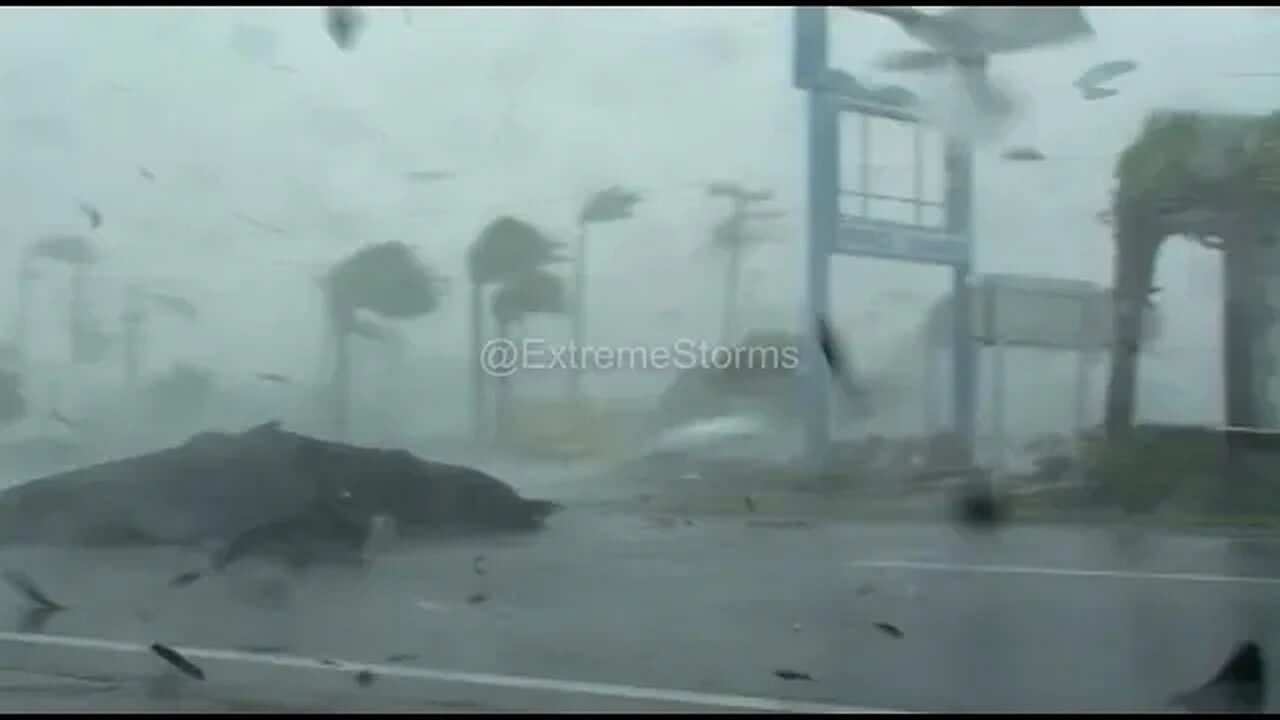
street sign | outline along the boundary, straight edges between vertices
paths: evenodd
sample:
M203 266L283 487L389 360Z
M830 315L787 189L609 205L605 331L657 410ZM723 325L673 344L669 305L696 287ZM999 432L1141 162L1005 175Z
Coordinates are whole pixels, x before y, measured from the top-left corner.
M1066 278L991 274L980 277L972 297L971 324L974 340L989 347L1015 347L1088 352L1107 351L1112 345L1113 311L1110 291L1096 283ZM948 296L938 300L929 312L926 332L932 345L941 346L951 342L952 297ZM1159 337L1162 317L1157 307L1149 307L1144 314L1142 344L1146 348Z
M820 6L796 7L793 17L794 26L793 57L793 85L798 89L809 91L815 90L827 70L828 50L827 8Z
M970 147L953 140L944 140L939 150L943 160L941 197L934 200L925 185L924 159L939 154L925 150L919 119L911 112L914 96L906 87L867 87L855 76L831 67L828 55L828 7L795 7L791 84L807 93L806 252L803 283L804 307L803 326L814 327L815 319L826 316L830 308L830 266L833 255L855 255L943 265L951 269L953 292L965 308L971 303L968 282L972 257L973 213L972 157ZM815 334L806 337L801 388L806 456L821 465L829 457L830 431L829 380ZM972 338L969 313L962 313L952 332L953 408L956 430L965 439L966 453L971 455L976 418L976 346ZM912 193L877 192L872 183L873 147L900 159L910 152ZM840 116L852 115L861 126L849 149L859 158L858 188L842 185ZM913 125L910 150L891 148L871 137L870 119L884 117ZM873 218L873 212L886 201L910 208L913 218L910 224ZM862 211L854 215L841 209L841 197L859 197ZM940 211L942 227L934 228L924 219L925 209Z
M970 261L970 247L965 237L944 230L841 214L833 252L840 254L956 266L967 265Z

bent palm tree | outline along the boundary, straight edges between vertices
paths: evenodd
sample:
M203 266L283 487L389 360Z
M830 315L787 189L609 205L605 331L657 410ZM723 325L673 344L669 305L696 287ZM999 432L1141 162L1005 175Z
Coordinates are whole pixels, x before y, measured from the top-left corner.
M566 311L565 286L560 278L542 269L534 268L506 280L494 295L492 303L492 311L500 338L509 336L513 325L522 322L526 316L533 314L560 314ZM497 377L496 410L498 438L503 442L509 440L510 396L510 374Z
M1259 247L1274 238L1280 215L1280 112L1267 117L1220 116L1188 112L1163 112L1150 115L1140 135L1119 157L1110 216L1116 252L1113 270L1115 309L1112 362L1107 394L1105 427L1110 437L1133 426L1139 345L1145 305L1152 292L1158 251L1167 236L1182 235L1225 254L1224 367L1228 424L1251 425L1259 420L1259 393L1254 392L1257 329L1268 320L1257 311L1263 305L1257 280Z
M469 248L467 257L470 291L469 314L470 346L469 364L471 369L474 431L477 440L490 435L486 409L485 380L479 361L482 350L484 328L482 308L485 288L551 263L565 260L562 243L552 240L531 224L508 216L502 216L486 225Z
M729 182L714 182L705 187L706 194L711 197L724 197L732 202L730 213L713 227L710 242L711 247L723 253L726 259L721 339L726 345L736 342L738 329L738 316L742 267L746 252L765 240L765 236L753 230L749 225L753 221L776 218L782 213L775 211L753 211L749 206L771 200L774 194L767 190L749 191Z
M348 431L350 386L350 336L358 329L357 310L363 310L383 318L396 320L422 317L437 310L443 291L443 284L438 275L416 257L407 244L393 241L366 247L354 253L334 266L323 279L328 330L333 344L333 373L330 385L332 421L335 432L343 435Z
M572 328L572 338L574 347L582 347L585 341L586 317L587 241L588 228L592 225L623 221L632 217L634 207L642 199L638 193L615 185L598 192L589 197L580 210L577 220L577 246L574 253ZM569 392L576 399L581 392L581 369L576 367L570 369L571 386Z
M98 326L91 316L85 290L88 277L88 269L98 261L98 255L92 244L83 236L72 234L54 234L40 238L27 247L23 262L19 316L19 346L24 341L30 274L30 263L40 259L61 264L69 268L71 275L70 297L68 303L68 328L72 360L78 362L92 362L100 359L105 352L105 348L93 331Z

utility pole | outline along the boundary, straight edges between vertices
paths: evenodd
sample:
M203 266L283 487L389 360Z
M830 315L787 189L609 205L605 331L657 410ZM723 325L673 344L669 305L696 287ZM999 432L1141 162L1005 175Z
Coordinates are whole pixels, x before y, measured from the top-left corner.
M590 195L580 209L577 221L577 243L573 258L573 288L571 318L571 329L574 352L579 353L584 346L587 308L586 296L588 229L594 225L623 221L632 218L634 208L642 199L641 193L615 185ZM569 371L569 396L576 402L581 398L582 368L575 362Z
M733 182L720 181L709 184L705 189L707 196L728 198L731 203L729 214L715 225L712 235L712 245L723 248L727 254L727 263L722 314L721 342L727 346L738 341L738 303L744 250L750 239L747 230L748 223L779 217L781 213L775 210L755 210L756 206L771 201L774 196L773 191L765 189L749 190Z

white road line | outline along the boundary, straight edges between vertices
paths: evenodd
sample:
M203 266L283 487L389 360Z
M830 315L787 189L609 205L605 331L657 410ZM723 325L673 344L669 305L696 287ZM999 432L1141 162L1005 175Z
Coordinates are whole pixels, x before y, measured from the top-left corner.
M853 561L845 564L849 567L914 570L929 572L941 572L1070 577L1081 578L1102 578L1199 583L1211 583L1253 585L1280 585L1280 578L1257 576L1240 576L1194 573L1169 573L1126 570L1086 569L1076 568L1023 566L959 564L902 560L883 560L879 561Z
M591 695L621 699L672 703L747 711L855 714L879 713L906 714L910 711L796 701L784 699L654 688L581 681L569 681L510 675L490 674L343 661L337 661L337 665L311 658L287 655L264 655L228 650L175 646L184 655L193 660L227 661L288 668L348 673L353 670L366 669L387 677L568 694ZM82 637L37 635L0 631L0 642L65 648L71 650L93 650L129 654L152 654L148 645Z

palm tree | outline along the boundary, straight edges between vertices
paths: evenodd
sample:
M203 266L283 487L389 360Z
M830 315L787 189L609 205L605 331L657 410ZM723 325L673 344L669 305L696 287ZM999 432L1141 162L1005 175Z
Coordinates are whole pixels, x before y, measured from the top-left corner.
M26 315L32 263L36 260L46 260L67 266L71 273L70 297L68 304L68 330L73 360L92 359L84 357L88 350L100 350L91 354L101 356L100 348L87 346L83 341L87 338L86 329L97 324L92 322L85 290L89 268L97 262L97 253L90 242L82 236L73 234L55 234L39 238L28 246L24 255L21 268L19 320L19 344L25 342Z
M580 209L577 221L577 241L573 261L573 277L572 342L574 347L582 347L585 341L586 313L587 239L589 226L626 220L632 218L634 206L642 199L639 193L615 185L591 195ZM570 394L575 400L581 393L581 368L575 366L570 369Z
M563 243L552 240L531 224L508 216L500 216L486 225L468 249L468 277L470 285L469 320L474 434L478 441L489 436L489 427L486 409L485 378L479 360L482 350L484 330L483 311L484 290L487 286L501 283L547 264L567 259L562 253Z
M367 341L375 346L385 357L387 365L382 375L383 406L388 408L395 407L398 402L398 393L404 378L405 361L407 353L407 341L403 333L389 324L357 315L351 329L351 335ZM387 414L387 419L394 419L394 414Z
M493 297L491 310L495 320L499 337L510 338L513 325L521 324L529 314L560 314L566 311L564 284L559 277L541 268L534 268L504 280ZM499 442L509 441L510 395L510 374L497 377L496 407L497 431Z
M364 247L333 266L322 281L326 302L327 327L332 343L334 364L330 386L333 429L341 437L348 432L350 387L350 337L358 326L357 311L364 310L382 318L396 320L422 317L437 310L443 291L443 283L437 274L417 258L410 247L403 243L394 241Z
M1273 238L1280 215L1280 112L1265 118L1211 116L1190 112L1152 114L1137 139L1121 154L1115 173L1117 181L1109 214L1116 246L1113 279L1115 307L1115 330L1111 372L1108 385L1105 427L1110 437L1133 426L1139 347L1145 308L1152 291L1158 251L1167 236L1182 235L1210 248L1223 250L1225 287L1223 345L1227 420L1232 425L1255 425L1260 417L1260 394L1254 391L1255 335L1266 318L1260 316L1257 253L1263 244Z
M190 300L179 295L151 290L135 282L126 288L125 303L121 316L123 353L123 368L126 388L133 389L138 388L142 369L142 357L144 348L146 327L149 316L148 307L153 307L184 322L193 323L199 320L200 311ZM111 341L104 335L100 341L104 345Z
M7 370L0 370L0 427L5 427L24 417L27 411L27 404L24 396L21 391L21 379L18 373Z
M761 243L766 237L753 231L748 225L753 221L771 219L781 215L780 211L754 211L750 209L751 205L766 202L773 198L773 193L767 190L749 191L731 182L713 182L706 187L707 196L729 198L732 203L731 212L713 227L710 245L724 254L726 259L726 273L722 311L721 341L727 345L737 341L739 304L742 267L747 250Z

